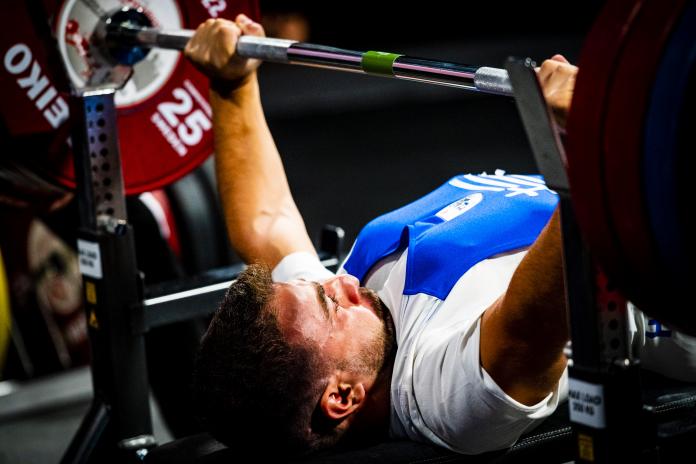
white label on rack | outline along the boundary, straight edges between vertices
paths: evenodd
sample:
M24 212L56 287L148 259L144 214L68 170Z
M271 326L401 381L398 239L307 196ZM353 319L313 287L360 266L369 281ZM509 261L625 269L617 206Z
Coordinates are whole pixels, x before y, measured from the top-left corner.
M603 386L575 379L569 378L569 397L570 421L599 429L605 428L605 406Z
M98 243L85 241L78 238L79 267L81 274L98 279L102 279L102 268L100 251Z

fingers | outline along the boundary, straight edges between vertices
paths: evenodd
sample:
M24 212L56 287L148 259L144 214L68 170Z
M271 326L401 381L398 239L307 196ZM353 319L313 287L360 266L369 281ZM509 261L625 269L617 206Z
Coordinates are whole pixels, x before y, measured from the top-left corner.
M210 69L222 66L226 63L235 52L238 38L242 33L239 27L233 22L222 19L211 19L207 20L198 27L193 37L187 44L184 50L185 56L191 60L194 64L203 69Z
M539 79L542 83L550 78L562 64L561 62L552 59L548 59L543 61L541 66L539 67L538 76Z
M558 54L543 62L541 66L537 69L537 75L548 105L552 109L557 123L562 127L564 126L571 103L578 67L571 65L562 55Z
M218 69L224 68L236 54L236 50L238 39L242 35L242 31L238 25L233 22L225 20L216 20L212 30L209 45L211 49L211 61L214 67Z
M550 59L545 61L549 61L549 60L567 64L571 64L569 62L563 55L559 54L554 54ZM535 67L534 69L538 74L541 69L541 67Z
M204 31L209 27L212 22L212 19L208 19L208 20L200 24L197 28L192 38L188 42L185 47L183 52L186 57L193 60L195 54L197 53L201 43L201 36L207 33Z
M251 35L256 36L263 37L265 36L265 32L263 28L260 24L253 21L244 14L239 14L235 19L235 23L239 26L244 35Z
M185 48L184 53L196 67L210 77L233 81L238 80L252 73L261 63L257 60L249 60L239 56L236 53L237 44L240 36L244 35L265 36L262 26L244 15L239 14L234 21L222 19L209 19L199 26L194 35Z
M538 79L545 91L551 90L561 83L569 79L574 79L578 69L576 66L570 64L561 55L557 55L553 58L559 57L563 60L551 59L545 60L537 72Z

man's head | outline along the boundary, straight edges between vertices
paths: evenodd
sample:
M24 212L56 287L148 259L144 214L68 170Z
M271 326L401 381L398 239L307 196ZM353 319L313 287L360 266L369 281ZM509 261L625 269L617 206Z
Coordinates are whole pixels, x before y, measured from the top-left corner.
M250 266L229 289L202 342L194 377L194 385L199 409L206 425L216 438L227 443L272 444L277 450L303 452L333 444L343 435L366 400L393 346L393 327L386 310L373 291L358 287L358 280L350 276L339 276L320 282L298 281L273 284L268 269L260 266Z

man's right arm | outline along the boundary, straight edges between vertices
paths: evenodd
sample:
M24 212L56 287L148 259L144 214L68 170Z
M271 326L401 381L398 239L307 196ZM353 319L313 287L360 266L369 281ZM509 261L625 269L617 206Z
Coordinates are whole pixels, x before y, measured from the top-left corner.
M194 64L211 78L210 102L213 112L216 169L219 189L229 235L232 244L245 262L263 263L272 268L285 256L297 251L316 253L306 231L304 223L291 194L281 159L266 122L261 104L255 70L259 61L243 59L235 55L236 43L241 34L264 35L261 26L240 14L235 21L209 20L200 26L186 48L185 54Z

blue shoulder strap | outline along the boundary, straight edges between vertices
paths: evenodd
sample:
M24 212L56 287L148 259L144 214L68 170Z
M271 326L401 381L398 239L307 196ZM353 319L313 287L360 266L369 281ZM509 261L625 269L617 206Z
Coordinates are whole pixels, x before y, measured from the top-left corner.
M459 278L476 263L489 257L531 245L548 221L557 203L557 195L547 188L540 176L483 174L479 175L461 175L453 178L436 190L408 205L373 220L360 232L350 256L344 265L345 270L362 281L372 266L381 259L396 251L409 247L404 294L423 293L444 299Z

